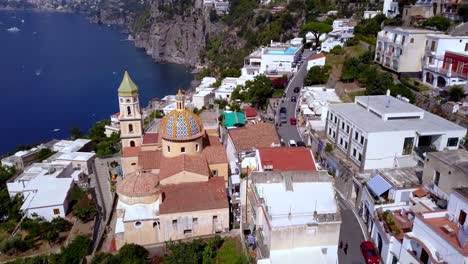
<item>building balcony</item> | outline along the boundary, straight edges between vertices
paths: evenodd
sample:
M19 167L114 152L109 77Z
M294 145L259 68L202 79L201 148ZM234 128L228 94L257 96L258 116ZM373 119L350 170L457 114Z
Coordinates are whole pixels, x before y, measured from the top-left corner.
M424 67L423 68L424 70L432 72L436 74L441 75L447 78L458 78L468 80L468 74L461 73L459 72L455 72L451 70L446 67L441 67L437 66L434 64L425 63Z

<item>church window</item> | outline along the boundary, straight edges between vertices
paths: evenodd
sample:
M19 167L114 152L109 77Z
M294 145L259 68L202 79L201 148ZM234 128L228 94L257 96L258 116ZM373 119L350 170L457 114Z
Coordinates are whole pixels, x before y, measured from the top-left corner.
M135 141L131 140L133 141L130 141L130 147L135 147Z
M160 225L159 221L155 221L157 222L153 222L153 228L154 228Z
M135 222L134 226L137 227L141 227L142 225L143 224L139 221Z
M170 146L167 146L167 152L170 153L171 151Z
M131 124L129 124L129 132L131 133L135 132L133 130L133 125Z
M127 99L126 102L129 103L132 101L129 99Z
M199 144L196 144L196 150L198 153L199 149Z
M212 175L214 176L218 176L218 170L212 170Z
M60 210L58 209L53 209L54 216L55 215L56 215L60 214Z
M181 153L185 153L185 147L181 147Z
M129 115L130 117L131 113L131 107L129 106L127 106L127 115Z
M122 103L125 101L121 98L120 101Z

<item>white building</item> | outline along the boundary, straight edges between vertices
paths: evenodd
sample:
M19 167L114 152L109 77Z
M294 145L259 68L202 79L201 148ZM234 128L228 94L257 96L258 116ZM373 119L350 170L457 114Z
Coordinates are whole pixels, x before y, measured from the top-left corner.
M202 89L197 91L192 97L192 102L193 106L199 109L204 108L202 107L207 107L209 106L210 98L211 100L213 94L214 88L204 88Z
M330 103L340 103L341 101L338 95L336 94L335 89L328 88L321 86L314 86L312 87L304 87L302 90L302 97L301 112L305 120L306 120L308 129L312 129L316 131L324 131L328 112L328 108Z
M87 148L91 143L91 140L85 139L77 139L73 141L65 140L61 140L53 145L51 150L55 152L68 153L80 151Z
M89 175L93 173L93 164L96 156L95 153L87 152L73 152L69 153L58 153L58 157L57 155L55 161L60 161L71 162L72 166L75 170L79 170L83 172L85 175Z
M302 50L302 44L296 45L272 42L269 47L262 47L252 53L244 59L244 70L242 70L250 75L262 74L271 75L282 75L286 73L296 72L296 65L300 58Z
M364 19L371 19L378 15L379 14L383 13L381 12L383 11L364 11L363 18Z
M429 33L426 37L425 55L423 61L423 68L422 81L434 87L443 88L449 86L467 83L468 77L468 36L433 35Z
M393 27L386 27L377 34L377 44L375 52L375 61L385 67L400 74L415 76L418 76L422 70L422 59L425 53L426 41L426 35L431 34L436 36L443 33L424 29Z
M335 19L332 24L333 31L342 31L346 33L353 33L354 31L354 26L356 25L356 21L355 21L351 19Z
M404 167L415 163L414 158L425 160L425 152L433 150L441 151L446 149L451 150L458 149L461 140L465 137L467 130L462 127L404 101L388 95L380 95L376 96L357 96L354 103L334 104L329 105L326 131L327 137L335 146L360 167L361 170Z
M341 31L335 31L329 33L327 39L323 42L321 44L321 51L328 52L337 46L344 47L344 43L355 36L351 33L344 33Z
M398 4L398 0L384 0L383 9L383 14L388 18L392 18L396 17L399 13Z
M35 157L36 153L42 148L40 146L36 147L35 147L28 150L23 150L19 151L12 155L4 158L0 161L2 166L13 167L19 170L23 170L23 169L31 164L35 161Z
M222 80L221 85L214 91L215 95L215 99L219 99L230 100L231 95L233 91L237 88L238 82L238 78L230 77L226 77L226 78Z
M315 66L324 66L326 61L326 56L322 53L312 55L308 60L307 65L307 71L311 70L309 69Z
M242 211L242 219L247 219L245 225L255 235L258 263L310 263L312 258L314 263L337 263L337 254L341 217L338 211L332 182L326 172L268 172L252 172L248 178L247 189L247 205Z
M65 216L70 201L69 197L69 193L73 185L73 182L83 178L83 171L74 169L71 162L57 162L49 163L36 163L17 176L7 181L7 188L11 198L17 194L22 194L24 201L21 209L28 215L35 213L49 221L58 216L63 217Z
M432 212L426 212L421 214L417 214L414 220L412 231L405 235L403 241L399 258L400 263L468 263L468 223L467 219L468 209L468 187L455 189L451 194L449 199L448 210Z

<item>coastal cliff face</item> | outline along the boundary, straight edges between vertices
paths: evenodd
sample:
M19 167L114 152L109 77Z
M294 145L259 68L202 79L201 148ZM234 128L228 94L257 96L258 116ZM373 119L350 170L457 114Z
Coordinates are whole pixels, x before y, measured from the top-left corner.
M221 22L215 23L210 22L208 10L203 8L203 0L148 0L144 1L138 0L0 0L0 7L17 8L30 8L87 13L92 21L101 23L126 25L130 35L134 40L136 46L144 49L155 61L177 63L193 67L199 66L199 58L200 50L204 49L209 36L224 31L225 27Z
M142 28L132 27L132 31L135 38L135 46L144 48L156 61L164 61L185 64L194 67L199 66L199 58L200 50L205 48L208 37L224 30L224 26L220 23L211 23L209 18L208 11L203 9L203 4L202 0L196 0L192 1L188 0L175 0L173 1L155 1L151 3L149 23L146 22L148 26ZM133 23L138 26L139 20Z

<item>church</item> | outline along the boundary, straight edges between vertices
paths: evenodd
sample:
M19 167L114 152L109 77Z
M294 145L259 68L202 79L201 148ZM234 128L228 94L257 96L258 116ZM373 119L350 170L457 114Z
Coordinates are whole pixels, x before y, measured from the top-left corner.
M123 179L115 185L118 196L116 212L115 238L117 249L128 243L145 245L229 231L229 206L226 191L228 176L228 163L225 150L216 131L205 131L199 117L185 107L185 97L180 89L176 97L176 108L163 118L158 132L144 133L143 120L139 102L138 88L126 71L118 89L120 116L120 128L121 134Z

